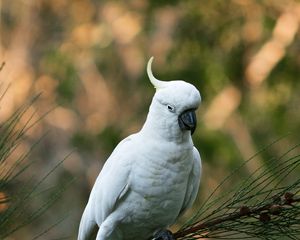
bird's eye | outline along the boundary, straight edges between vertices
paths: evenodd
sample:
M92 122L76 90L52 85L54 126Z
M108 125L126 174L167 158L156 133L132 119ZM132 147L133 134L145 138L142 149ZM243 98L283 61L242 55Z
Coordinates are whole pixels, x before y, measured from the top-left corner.
M170 105L167 105L168 110L171 112L175 112L175 107Z

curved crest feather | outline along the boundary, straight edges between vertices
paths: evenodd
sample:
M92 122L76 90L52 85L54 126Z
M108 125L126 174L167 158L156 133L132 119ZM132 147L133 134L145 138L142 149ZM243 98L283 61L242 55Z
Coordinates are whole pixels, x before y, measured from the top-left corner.
M165 87L167 86L167 82L164 82L159 80L155 78L152 72L152 68L151 68L154 57L151 57L148 62L147 67L147 73L151 83L152 83L152 84L156 89L160 89Z

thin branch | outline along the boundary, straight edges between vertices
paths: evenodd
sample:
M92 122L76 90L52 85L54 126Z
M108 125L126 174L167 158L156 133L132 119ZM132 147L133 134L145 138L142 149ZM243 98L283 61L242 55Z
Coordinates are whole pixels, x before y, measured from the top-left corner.
M4 67L5 65L5 62L2 62L0 66L0 70L1 72Z
M293 183L287 184L285 182L289 176L294 173L297 174L300 164L300 156L296 153L293 157L289 153L300 147L299 143L277 159L269 159L268 162L272 168L262 170L259 168L250 175L238 188L232 187L226 193L221 196L216 196L216 191L213 193L193 218L178 231L174 235L176 239L181 239L190 240L204 238L233 239L238 239L250 237L252 238L273 239L280 236L284 236L290 239L298 239L300 232L300 179L296 177L296 179ZM233 177L232 173L226 180ZM224 184L224 180L219 186ZM272 177L269 176L272 172Z

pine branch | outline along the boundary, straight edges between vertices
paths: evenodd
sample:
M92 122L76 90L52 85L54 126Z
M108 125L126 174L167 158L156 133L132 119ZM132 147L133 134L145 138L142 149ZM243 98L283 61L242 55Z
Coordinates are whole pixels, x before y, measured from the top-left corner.
M284 237L288 239L298 239L300 235L300 181L299 177L300 155L294 152L300 147L296 145L277 159L269 159L266 163L272 167L263 169L259 168L243 181L238 188L228 188L225 184L237 174L241 169L241 167L230 175L221 183L195 215L184 227L174 234L176 239L198 239L205 238L228 239L254 238L267 239L275 239L279 237ZM217 196L216 191L222 187L230 190L221 196ZM294 176L295 181L286 181Z
M1 72L4 67L5 65L5 62L2 62L0 66L0 70Z
M252 217L259 216L259 221L263 223L267 223L271 221L271 216L277 216L285 211L289 211L292 208L297 206L295 205L300 203L300 196L295 197L293 193L287 192L283 195L285 200L278 202L276 200L278 196L273 196L274 202L273 204L266 204L260 207L254 207L242 206L238 212L231 213L227 215L213 220L209 220L186 229L178 232L174 234L176 239L181 238L200 231L210 229L215 227L220 224L241 219L245 217ZM200 237L209 237L204 235Z
M62 164L68 156L54 166L40 178L35 180L32 169L37 161L28 158L34 149L46 135L44 135L39 139L25 152L20 155L13 163L8 162L14 153L23 142L25 134L33 127L41 121L51 110L40 116L37 120L33 120L36 113L32 113L25 121L21 121L28 112L29 108L39 99L40 93L18 108L0 127L0 216L0 239L11 236L13 233L35 221L46 213L49 208L61 198L67 187L73 180L73 178L57 186L51 188L51 191L41 191L44 187L46 181ZM52 224L52 227L42 231L36 238L40 238L64 219L59 219L56 223ZM31 203L39 201L38 205L34 205L34 210L30 211ZM7 87L0 98L0 103L8 89ZM29 176L24 180L25 173Z

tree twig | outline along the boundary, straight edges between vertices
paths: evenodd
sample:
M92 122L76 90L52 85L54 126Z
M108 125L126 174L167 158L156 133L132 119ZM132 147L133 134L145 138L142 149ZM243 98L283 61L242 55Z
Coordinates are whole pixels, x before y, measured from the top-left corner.
M202 222L203 223L197 223L190 228L184 229L179 231L174 234L175 239L178 239L200 231L201 230L206 230L208 231L213 228L220 224L230 221L234 221L240 219L244 217L250 217L259 216L258 220L264 223L271 221L270 215L278 215L285 210L290 207L294 204L300 202L300 197L293 194L287 191L282 197L276 196L272 197L273 203L269 203L259 207L250 207L244 206L240 207L239 211L229 214L225 216ZM201 237L207 237L207 232Z
M2 62L0 66L0 70L1 72L4 67L5 65L5 62Z

